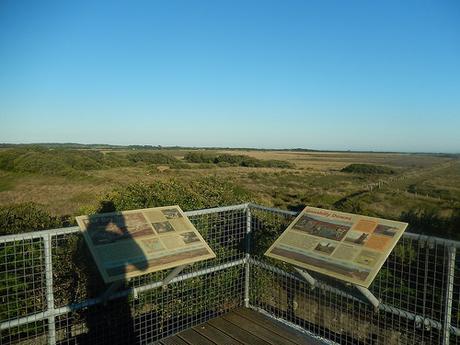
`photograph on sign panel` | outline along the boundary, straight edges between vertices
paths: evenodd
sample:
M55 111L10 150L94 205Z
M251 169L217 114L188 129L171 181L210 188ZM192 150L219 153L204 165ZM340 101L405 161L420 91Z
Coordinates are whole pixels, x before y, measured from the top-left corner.
M390 226L379 224L374 231L374 234L377 234L390 237L394 237L397 234L398 230L397 228Z
M87 219L83 220L89 235L91 238L94 245L103 245L130 238L140 238L145 236L149 236L154 234L153 230L142 215L143 214L129 214L124 216L117 215L113 216L93 217L89 220Z
M337 245L337 243L335 243L328 241L320 241L316 247L315 246L315 250L321 253L329 255L336 249Z
M345 235L352 225L351 223L337 221L333 221L328 219L319 217L315 217L308 215L303 215L295 224L292 229L308 233L308 234L333 240L339 241L342 240Z
M170 209L166 209L160 210L167 219L171 219L182 218L182 216L178 209L174 208L168 208Z
M198 236L193 232L191 231L192 232L181 233L180 236L181 236L184 243L187 244L188 244L196 242L200 242L200 240Z
M172 232L174 231L174 229L171 224L167 221L163 222L152 223L152 224L154 228L159 234L163 233Z
M351 265L347 263L338 262L327 258L327 257L314 256L309 253L303 253L291 251L284 248L274 247L271 252L273 254L296 261L296 262L318 268L322 270L327 271L361 281L365 281L370 274L370 270Z
M349 232L345 238L345 241L351 243L358 245L364 245L368 240L370 235L367 233L366 233L359 231L357 231L353 230Z

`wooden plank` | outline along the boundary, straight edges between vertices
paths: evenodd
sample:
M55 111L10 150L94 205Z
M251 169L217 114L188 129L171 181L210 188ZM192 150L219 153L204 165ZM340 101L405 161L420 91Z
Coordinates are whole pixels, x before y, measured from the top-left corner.
M187 329L187 330L180 332L177 336L189 343L193 345L214 345L216 344L205 337L194 330L192 329Z
M241 328L226 320L221 318L216 318L207 322L221 331L229 335L233 338L244 344L253 345L265 345L270 344L263 340Z
M214 327L209 324L202 324L204 325L200 325L193 328L194 330L217 344L234 345L238 345L243 344L232 338L218 329Z
M247 308L241 308L234 311L233 312L247 319L248 320L253 322L277 334L282 337L291 341L299 345L308 345L319 344L316 340L310 339L305 335L281 323L262 314Z
M241 328L273 345L296 345L296 343L287 339L268 329L238 314L234 313L228 313L223 318L228 321Z
M190 344L180 338L176 335L169 337L161 340L158 344L159 345L188 345Z

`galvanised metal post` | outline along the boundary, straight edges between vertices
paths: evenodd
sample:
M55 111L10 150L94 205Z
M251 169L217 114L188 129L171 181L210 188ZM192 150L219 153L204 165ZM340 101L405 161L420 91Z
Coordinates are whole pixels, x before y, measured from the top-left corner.
M454 281L455 266L456 254L456 248L453 246L447 246L448 250L447 277L447 287L445 301L445 310L443 324L443 345L448 345L450 342L450 332L451 324L452 308L452 304Z
M46 292L47 308L47 312L50 316L48 318L48 345L55 345L56 343L55 319L54 308L53 280L52 254L51 245L51 233L43 237L44 244L45 266L45 276Z
M251 235L251 213L249 205L247 205L246 210L246 252L245 257L246 261L245 266L245 281L244 300L244 304L247 309L249 306L249 299L250 277L250 249L251 243L250 239Z

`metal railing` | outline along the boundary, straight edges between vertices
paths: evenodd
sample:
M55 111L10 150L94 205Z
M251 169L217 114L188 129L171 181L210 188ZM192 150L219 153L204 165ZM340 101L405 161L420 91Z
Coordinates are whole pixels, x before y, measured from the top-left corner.
M388 259L369 290L381 301L377 310L351 287L312 273L319 282L314 289L289 265L264 257L263 253L294 217L296 213L249 204L242 205L187 212L188 216L216 253L216 259L194 264L176 277L163 289L161 282L168 272L158 272L131 279L122 288L108 296L104 295L105 288L86 248L77 227L40 231L0 237L0 344L114 344L131 343L147 344L206 321L237 307L244 306L256 309L302 331L342 344L460 344L460 261L457 253L460 243L443 239L406 233Z

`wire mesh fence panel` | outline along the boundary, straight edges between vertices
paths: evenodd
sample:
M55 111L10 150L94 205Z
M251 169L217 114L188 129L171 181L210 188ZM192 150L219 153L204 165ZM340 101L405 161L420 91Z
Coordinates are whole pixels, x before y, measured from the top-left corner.
M213 210L189 212L189 218L216 254L216 259L199 262L189 266L163 288L161 283L170 271L155 272L132 278L120 285L109 294L83 239L77 228L56 230L35 235L24 234L0 241L0 298L1 344L148 344L201 323L235 308L246 305L246 297L250 306L264 310L270 314L300 327L305 331L340 344L434 344L459 344L460 304L460 258L448 241L441 241L427 237L403 236L369 289L382 302L377 310L353 287L311 271L318 284L314 290L291 265L263 256L266 250L295 217L295 213L253 206L248 209L242 205Z
M46 345L49 343L48 338L48 324L46 320L42 320L40 321L34 321L18 326L13 326L9 328L2 330L2 335L0 339L0 344L15 344Z
M354 288L319 274L310 272L313 277L318 280L319 286L314 289L295 272L290 265L263 256L263 254L295 216L291 213L252 207L252 228L254 255L251 262L251 305L265 310L275 316L300 326L306 330L338 343L347 344L448 344L446 339L450 337L450 343L455 344L458 321L459 278L449 279L451 263L456 261L455 272L458 276L458 256L452 256L449 244L445 241L438 241L428 238L418 239L406 236L402 238L387 260L369 290L382 302L377 310ZM451 327L446 331L446 316L451 308L452 314ZM449 295L449 285L453 292ZM452 309L447 302L451 301Z
M460 255L458 247L455 254L455 262L453 270L453 276L452 299L451 327L457 330L455 334L451 334L450 339L450 344L454 345L460 345Z
M133 278L117 287L110 295L105 293L109 287L102 280L83 238L79 231L56 231L33 239L12 241L0 244L0 277L2 337L1 344L54 344L146 344L208 320L242 304L244 295L244 267L246 232L246 211L244 206L228 210L195 212L190 215L191 221L216 253L216 258L193 264L184 270L163 289L161 282L170 271L156 272ZM52 267L52 274L46 275L46 267ZM19 321L21 325L5 324L9 321L14 322ZM49 248L45 248L44 238L48 238ZM47 251L51 259L46 262Z
M14 322L14 320L33 314L43 312L46 310L45 264L43 248L43 241L40 239L27 239L25 240L18 240L4 243L0 243L0 319L3 323ZM42 324L29 323L9 329L2 329L1 333L0 344L13 342L22 337L31 338L29 337L36 336L44 331Z

